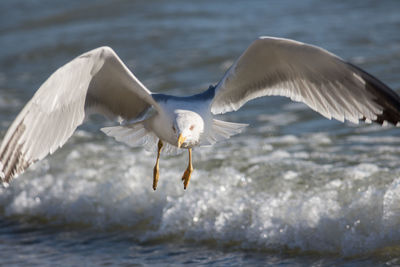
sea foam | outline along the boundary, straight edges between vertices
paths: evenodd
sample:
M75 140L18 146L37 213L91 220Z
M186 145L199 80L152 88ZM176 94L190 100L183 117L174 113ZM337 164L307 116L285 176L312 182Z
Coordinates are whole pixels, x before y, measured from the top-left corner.
M13 181L9 188L2 188L0 194L0 204L3 208L5 217L14 216L43 217L51 224L80 223L105 231L110 228L139 229L137 239L143 241L173 237L196 242L212 242L221 245L234 245L248 249L284 250L289 249L348 255L370 252L394 244L400 240L400 209L400 169L391 167L390 159L385 165L368 162L354 164L344 147L346 143L337 146L331 137L320 134L316 138L323 141L312 144L308 141L312 135L295 137L291 135L261 139L240 137L214 147L194 150L195 170L188 189L184 190L180 179L187 164L187 155L171 156L162 155L160 165L160 181L156 191L151 190L152 168L155 161L155 155L139 148L128 148L109 139L95 138L91 135L78 133L66 147L37 164L25 174ZM376 163L384 155L374 151ZM395 154L393 160L399 160L399 155Z

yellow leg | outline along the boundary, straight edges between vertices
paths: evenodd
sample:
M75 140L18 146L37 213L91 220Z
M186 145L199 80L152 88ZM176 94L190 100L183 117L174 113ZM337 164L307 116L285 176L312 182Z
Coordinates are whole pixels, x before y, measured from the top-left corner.
M183 175L182 179L184 183L184 189L186 189L188 185L191 175L193 171L192 160L192 149L190 148L188 149L189 153L189 161L188 166Z
M161 152L163 146L163 142L160 140L159 139L158 146L158 151L157 156L156 163L154 167L153 174L153 190L156 190L159 177L159 160Z

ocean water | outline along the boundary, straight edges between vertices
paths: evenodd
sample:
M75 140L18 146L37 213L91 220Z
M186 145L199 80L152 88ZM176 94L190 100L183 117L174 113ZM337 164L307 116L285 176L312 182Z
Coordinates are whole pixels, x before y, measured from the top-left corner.
M96 117L80 127L66 145L55 153L33 166L6 188L0 188L0 266L137 266L144 265L173 266L186 264L220 266L262 265L269 266L392 266L400 265L400 130L396 127L345 123L327 120L304 105L279 97L269 97L250 102L238 112L222 115L221 119L251 125L241 134L211 147L195 149L193 156L195 171L186 192L180 180L188 162L186 153L177 156L163 155L160 162L160 179L157 191L152 190L152 171L156 155L141 148L130 148L107 137L97 129L115 123ZM151 91L184 95L198 93L219 80L230 65L257 36L264 35L290 38L321 46L375 75L396 91L400 93L400 1L382 1L204 1L49 1L2 0L0 6L0 136L4 136L8 126L40 85L53 71L79 54L102 45L112 46L135 74Z

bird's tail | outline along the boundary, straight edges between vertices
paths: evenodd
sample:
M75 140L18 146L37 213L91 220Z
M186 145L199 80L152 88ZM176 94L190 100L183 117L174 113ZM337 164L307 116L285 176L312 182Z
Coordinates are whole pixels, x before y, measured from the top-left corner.
M147 150L153 152L157 151L157 147L158 137L153 133L145 128L142 122L138 122L132 124L100 128L105 134L114 138L118 141L126 144L133 147L143 146ZM181 151L179 149L169 144L165 144L162 152L166 154L177 154Z
M147 142L149 132L145 129L143 124L141 123L133 123L135 124L117 126L111 127L107 127L101 128L101 132L102 131L107 135L113 137L118 141L134 147L143 145Z
M201 145L211 145L219 141L223 140L228 139L232 136L237 134L243 131L244 128L248 126L248 124L235 123L219 120L214 119L213 122L212 129L206 136Z

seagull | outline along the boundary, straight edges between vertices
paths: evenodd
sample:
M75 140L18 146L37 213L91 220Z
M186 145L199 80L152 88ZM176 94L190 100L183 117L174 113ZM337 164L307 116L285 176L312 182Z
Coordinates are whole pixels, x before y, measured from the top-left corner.
M251 44L226 72L220 81L203 92L190 96L175 96L151 92L139 81L110 47L100 47L79 56L58 69L45 81L15 119L7 131L0 147L0 175L3 185L7 186L12 179L23 172L33 163L54 152L66 142L80 125L92 114L101 114L108 118L117 120L119 125L100 129L106 134L127 145L149 145L155 147L157 152L156 161L153 171L153 189L156 190L159 177L159 161L162 150L188 149L188 165L182 177L184 189L188 186L193 169L192 160L192 147L211 145L241 132L248 124L235 123L214 119L215 115L237 110L247 102L258 97L275 95L288 97L292 100L304 103L327 118L356 123L360 121L399 125L400 119L400 96L382 82L358 67L319 47L288 39L269 37L259 37Z

